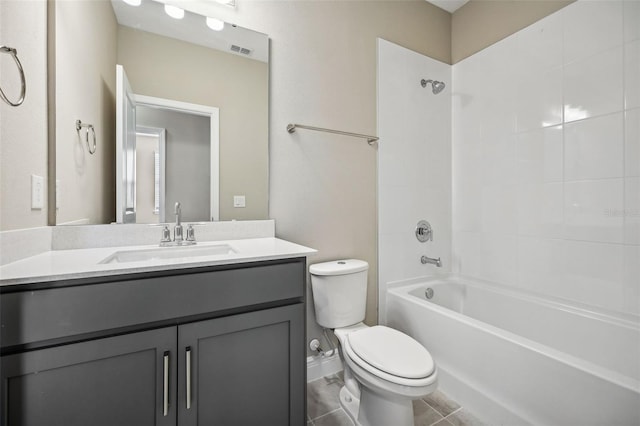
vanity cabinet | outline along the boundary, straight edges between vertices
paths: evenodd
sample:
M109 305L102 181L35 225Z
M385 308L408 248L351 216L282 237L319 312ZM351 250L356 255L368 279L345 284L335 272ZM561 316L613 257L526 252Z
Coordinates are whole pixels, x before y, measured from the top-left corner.
M2 346L0 400L2 404L2 425L136 425L297 425L306 423L306 370L304 340L304 321L305 258L286 260L176 271L98 280L94 279L32 288L4 290L1 298ZM102 318L105 311L110 312L109 318Z
M301 425L306 423L304 409L306 402L304 390L299 386L304 380L298 368L291 369L290 361L299 367L304 357L300 360L300 348L304 348L303 310L301 305L296 305L189 324L179 327L178 334L179 348L178 425Z
M1 360L3 392L2 425L88 425L97 426L132 425L166 426L175 425L175 420L162 415L163 400L164 352L176 353L176 327L172 327L77 343L5 356ZM175 361L169 358L172 364L168 369L175 371ZM169 399L174 401L176 393L173 389Z

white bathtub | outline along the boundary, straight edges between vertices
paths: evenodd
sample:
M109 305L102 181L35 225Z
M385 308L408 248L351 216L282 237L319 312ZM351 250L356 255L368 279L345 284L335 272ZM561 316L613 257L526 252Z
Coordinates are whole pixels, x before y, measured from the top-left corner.
M581 425L640 425L640 325L635 317L616 317L594 312L485 283L453 277L446 279L422 279L393 284L387 293L387 324L414 337L428 349L438 365L442 390L490 424ZM429 286L435 292L432 299L426 300L425 291Z

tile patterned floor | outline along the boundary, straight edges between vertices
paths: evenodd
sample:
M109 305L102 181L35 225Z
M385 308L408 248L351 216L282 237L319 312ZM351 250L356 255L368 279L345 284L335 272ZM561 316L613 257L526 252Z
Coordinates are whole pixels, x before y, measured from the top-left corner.
M339 390L344 385L341 373L322 378L307 384L307 403L308 417L307 426L354 426L348 416L340 406L339 399ZM414 426L479 426L484 424L454 401L450 399L439 390L422 399L414 401Z

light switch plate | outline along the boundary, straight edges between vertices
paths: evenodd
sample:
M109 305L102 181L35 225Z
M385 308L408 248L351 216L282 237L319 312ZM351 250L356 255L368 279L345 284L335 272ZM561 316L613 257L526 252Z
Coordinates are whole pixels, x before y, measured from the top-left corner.
M233 205L234 203L234 208L242 208L246 207L245 195L235 195Z

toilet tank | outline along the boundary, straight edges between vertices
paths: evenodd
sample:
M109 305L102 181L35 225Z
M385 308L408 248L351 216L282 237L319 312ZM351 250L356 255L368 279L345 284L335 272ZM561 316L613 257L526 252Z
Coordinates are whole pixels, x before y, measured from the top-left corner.
M368 263L364 261L355 259L347 259L314 264L309 267L316 318L317 323L326 328L339 328L356 324L364 320L366 308L367 282Z

